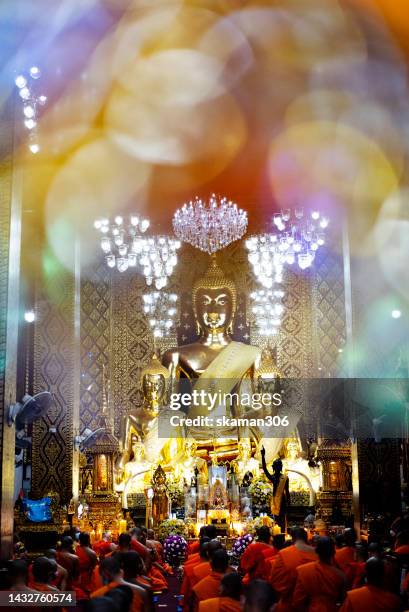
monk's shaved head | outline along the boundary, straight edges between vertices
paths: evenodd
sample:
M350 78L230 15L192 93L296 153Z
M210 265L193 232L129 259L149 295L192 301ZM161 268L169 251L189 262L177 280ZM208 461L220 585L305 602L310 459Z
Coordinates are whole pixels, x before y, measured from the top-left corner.
M236 572L232 572L227 574L222 578L221 582L220 593L222 597L229 597L233 599L240 600L242 584L240 575Z

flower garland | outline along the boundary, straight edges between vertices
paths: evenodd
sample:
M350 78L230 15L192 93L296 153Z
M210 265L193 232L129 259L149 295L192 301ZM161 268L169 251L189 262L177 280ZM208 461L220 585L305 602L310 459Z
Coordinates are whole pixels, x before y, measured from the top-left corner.
M164 541L168 536L173 535L179 535L185 537L188 535L186 526L184 521L180 519L166 519L159 525L158 530L158 537L160 541Z
M232 554L234 558L239 559L242 555L246 549L248 545L252 543L254 538L250 533L248 533L236 539L233 544L232 549Z
M251 495L252 503L259 506L263 506L268 504L273 494L271 485L262 480L257 480L251 484L248 490Z
M164 557L165 561L174 567L180 565L184 560L186 556L187 548L187 543L185 539L180 535L169 535L165 540L163 545L163 549Z
M274 525L275 524L273 520L268 516L263 516L265 517L257 517L250 521L249 525L249 529L250 533L254 535L254 536L257 535L257 531L260 527L265 526L269 527L271 529Z
M168 482L167 489L167 493L173 507L178 508L184 506L184 494L183 490L177 482Z

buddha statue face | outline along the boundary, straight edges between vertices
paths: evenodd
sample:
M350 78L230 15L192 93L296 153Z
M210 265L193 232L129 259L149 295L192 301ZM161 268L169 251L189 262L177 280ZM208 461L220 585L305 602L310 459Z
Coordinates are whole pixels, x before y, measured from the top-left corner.
M299 449L298 444L295 440L290 440L287 445L287 455L290 460L295 461L298 457L299 453Z
M149 405L160 403L165 393L166 383L164 376L160 374L145 374L142 380L142 385L143 393L146 401Z
M205 275L196 282L193 289L193 308L195 317L199 330L203 333L211 333L216 331L226 333L231 332L236 306L236 291L234 283L224 275L222 271L217 265L215 259L213 259Z
M145 452L144 450L144 446L142 442L138 440L133 440L132 443L131 447L133 455L133 460L137 462L139 462L143 460Z

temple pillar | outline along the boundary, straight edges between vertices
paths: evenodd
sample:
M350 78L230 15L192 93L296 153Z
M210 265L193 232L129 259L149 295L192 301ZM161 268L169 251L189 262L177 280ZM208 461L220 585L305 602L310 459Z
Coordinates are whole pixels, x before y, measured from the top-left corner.
M0 122L0 487L1 491L0 524L0 555L4 560L11 557L13 549L13 525L15 446L15 428L7 424L8 406L17 401L16 393L17 377L17 349L20 318L19 285L21 238L21 168L13 163L15 127L14 116L14 99L10 98L3 108L3 117Z

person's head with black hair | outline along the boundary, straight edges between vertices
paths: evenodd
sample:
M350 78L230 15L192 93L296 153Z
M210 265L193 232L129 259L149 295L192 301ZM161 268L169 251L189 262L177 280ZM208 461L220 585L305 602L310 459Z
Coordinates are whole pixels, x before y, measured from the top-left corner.
M130 549L131 539L131 537L129 533L121 533L118 538L118 545L121 551L126 552Z
M120 556L120 563L124 573L124 579L129 582L133 582L137 577L143 574L144 570L144 563L141 557L137 552L133 551L128 552L124 553Z
M271 533L269 527L265 525L263 525L257 529L257 540L263 543L269 544L271 539Z
M220 590L220 597L228 597L235 600L240 600L242 585L241 576L236 572L231 572L224 575L221 581Z
M252 581L246 590L245 597L244 612L269 612L274 604L276 603L276 595L271 585L267 581L257 579Z
M209 540L207 537L205 542L203 539L200 543L199 554L201 559L206 560L208 559L208 554Z
M28 564L25 560L21 559L17 559L10 562L8 566L8 575L12 586L26 585L28 580Z
M32 572L35 583L36 582L44 584L49 584L54 579L56 570L57 570L56 562L50 559L45 556L40 556L34 560L32 567Z
M320 563L331 564L335 553L335 547L334 542L328 536L323 536L318 538L316 546L316 553L318 556Z
M297 543L295 542L300 541L307 543L308 539L308 534L306 530L304 528L300 527L296 527L291 529L291 535L293 543Z
M68 535L67 535L65 536L64 536L61 542L61 551L74 553L73 552L73 546L74 542L72 537Z
M344 538L345 546L350 547L354 547L356 542L357 537L356 532L354 528L346 528L343 534Z
M55 549L49 548L45 553L45 555L47 558L56 560L56 558L57 554Z
M221 549L215 551L212 556L210 561L212 570L215 572L224 574L227 569L229 561L228 555L225 549L221 548Z
M115 555L111 555L113 556L105 557L100 563L99 571L101 577L104 584L108 584L113 581L121 581L123 577L123 570L122 572L119 556Z
M273 535L273 545L276 550L282 550L285 546L285 534L279 533L281 534L277 534Z
M117 603L112 599L104 596L105 597L96 597L88 601L85 608L86 612L121 612L121 609Z
M130 612L133 599L133 593L132 588L126 585L122 585L110 590L106 595L107 598L112 600L113 604L119 607L120 612Z
M84 547L89 547L91 546L90 537L89 533L87 532L80 532L79 537L79 544Z
M215 539L216 539L217 535L217 530L215 526L216 525L206 525L205 528L205 534L210 540Z
M362 543L358 543L356 547L356 561L359 562L365 562L368 558L368 549L366 545Z
M366 561L365 568L366 581L368 585L375 586L382 588L383 580L384 579L385 567L383 561L379 558L371 557Z
M377 542L371 542L368 547L368 557L370 558L374 557L377 558L381 558L382 556L382 551L383 553L382 546Z

